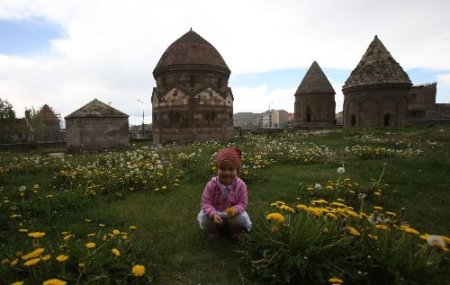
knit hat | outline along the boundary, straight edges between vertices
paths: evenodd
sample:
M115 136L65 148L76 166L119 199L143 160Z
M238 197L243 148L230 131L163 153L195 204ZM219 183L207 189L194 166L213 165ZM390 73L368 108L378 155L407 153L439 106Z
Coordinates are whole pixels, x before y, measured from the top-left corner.
M218 151L215 158L215 163L216 167L219 167L219 164L223 161L228 160L232 162L238 171L240 169L241 163L241 154L243 152L239 149L235 147L230 147L232 148L224 148Z

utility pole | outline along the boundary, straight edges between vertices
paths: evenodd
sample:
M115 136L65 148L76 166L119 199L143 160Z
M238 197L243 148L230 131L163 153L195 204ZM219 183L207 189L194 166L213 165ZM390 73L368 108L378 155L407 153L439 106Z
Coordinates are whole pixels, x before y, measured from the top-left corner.
M144 128L144 101L139 99L136 100L142 104L142 111L143 109L142 116L142 138L144 138L145 131Z

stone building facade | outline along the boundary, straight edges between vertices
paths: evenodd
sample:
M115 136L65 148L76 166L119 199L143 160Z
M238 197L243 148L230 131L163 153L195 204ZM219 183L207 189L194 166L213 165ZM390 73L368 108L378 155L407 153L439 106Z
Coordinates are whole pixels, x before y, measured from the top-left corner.
M191 29L185 34L170 45L162 55L153 72L156 82L156 86L153 90L151 101L153 114L152 118L153 144L184 143L196 141L219 140L226 140L234 134L233 123L233 95L230 87L228 87L228 82L231 71L215 47Z
M335 110L336 106L335 99L335 92L330 82L316 61L314 61L308 70L300 84L295 94L294 116L298 125L303 126L327 126L335 124Z
M412 84L407 74L391 55L376 35L362 58L345 83L342 90L344 95L343 120L345 128L358 127L403 126L408 122L408 104L409 94Z
M94 151L124 149L129 147L129 127L128 118L129 116L96 99L65 117L66 125L66 133L67 141L66 148L67 152Z
M42 119L44 126L43 141L46 142L54 142L61 141L62 139L61 129L60 124L60 119L58 115L52 110L53 109L46 104L44 105L43 105L39 111L39 113Z

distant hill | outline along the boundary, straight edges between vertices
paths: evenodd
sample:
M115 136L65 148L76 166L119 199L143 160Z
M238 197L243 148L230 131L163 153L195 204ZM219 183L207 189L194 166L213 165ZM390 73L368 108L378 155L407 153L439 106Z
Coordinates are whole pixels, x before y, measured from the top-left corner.
M252 124L256 126L260 113L244 112L241 112L233 114L233 117L236 125Z

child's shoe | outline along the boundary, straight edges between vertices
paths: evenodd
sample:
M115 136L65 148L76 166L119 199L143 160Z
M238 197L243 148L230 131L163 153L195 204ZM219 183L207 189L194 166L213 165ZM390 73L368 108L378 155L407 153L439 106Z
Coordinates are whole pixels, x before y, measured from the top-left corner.
M242 233L242 229L240 228L235 228L237 229L232 229L231 232L231 237L232 239L236 239L236 240L240 238Z
M212 229L208 231L208 238L213 239L217 239L219 236L219 228L216 227L212 228Z

